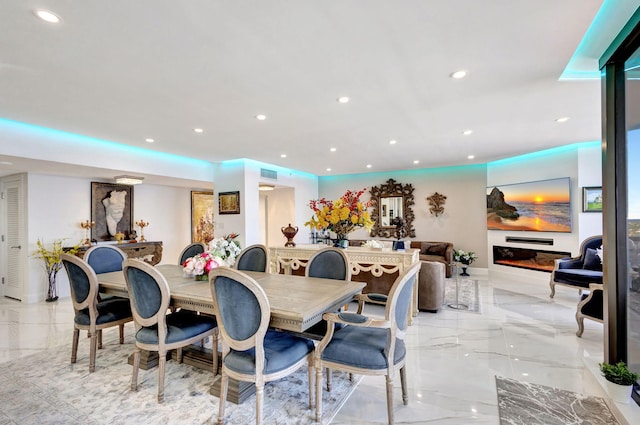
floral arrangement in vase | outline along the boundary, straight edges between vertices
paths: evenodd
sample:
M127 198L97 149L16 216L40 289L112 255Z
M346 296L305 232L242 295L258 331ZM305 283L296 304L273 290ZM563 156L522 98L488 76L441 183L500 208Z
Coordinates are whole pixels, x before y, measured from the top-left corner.
M477 255L473 252L469 251L469 252L462 250L454 249L453 256L453 260L457 262L459 262L463 264L468 265L472 264L477 258Z
M189 275L194 275L196 280L207 280L209 272L214 268L224 266L233 266L237 257L241 251L240 243L235 239L240 235L233 233L220 238L215 238L210 241L205 252L198 254L193 257L189 258L182 264L184 272Z
M66 250L63 247L63 241L66 239L58 239L53 242L52 248L48 249L41 240L37 240L36 244L37 248L33 254L34 258L42 259L45 271L48 277L48 291L46 301L50 302L58 300L57 289L57 273L61 270L63 265L60 256L65 252L72 255L76 254L78 250L78 245Z
M367 210L371 205L371 201L363 202L359 199L366 189L360 191L356 191L347 190L344 195L335 200L328 200L324 198L317 200L311 200L309 204L314 213L313 217L304 225L320 231L324 230L328 230L336 233L337 239L336 243L340 246L340 241L346 240L349 233L353 231L358 227L363 227L369 231L374 224Z

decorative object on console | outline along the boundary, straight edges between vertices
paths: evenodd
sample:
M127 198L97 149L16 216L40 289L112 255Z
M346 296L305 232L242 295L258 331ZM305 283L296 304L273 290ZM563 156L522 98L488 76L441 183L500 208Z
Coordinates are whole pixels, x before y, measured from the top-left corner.
M640 377L637 373L630 371L625 363L621 361L615 364L599 363L600 371L605 378L607 383L607 391L614 402L628 404L631 397L632 386L637 382Z
M43 260L43 265L48 278L48 289L46 301L51 302L58 300L57 289L57 274L61 269L63 265L60 256L66 252L74 256L78 249L77 245L71 248L63 249L63 242L66 239L58 239L53 241L52 249L47 249L40 239L36 241L37 249L33 254L34 258L38 258Z
M201 242L206 244L214 238L214 199L212 191L191 191L191 229L192 243Z
M207 280L209 271L214 268L222 266L232 267L235 263L236 257L240 254L241 250L239 242L235 239L240 235L233 233L220 238L212 239L207 246L206 251L186 259L182 265L185 273L189 275L194 275L196 280Z
M556 232L571 232L572 225L570 195L570 177L490 187L487 188L487 230L510 230Z
M467 267L471 264L477 259L477 255L474 252L455 249L453 253L453 260L462 264L462 271L461 276L470 276L467 272Z
M81 244L81 245L86 246L91 246L90 229L91 229L95 226L95 222L94 221L84 220L86 221L80 223L80 225L84 230L85 228L85 238Z
M233 191L231 192L223 192L219 193L218 197L219 209L219 214L240 214L240 202L239 191Z
M382 242L375 240L368 240L364 242L363 242L361 246L373 250L381 251L384 247L384 245Z
M121 232L119 232L115 234L115 238L117 242L117 244L122 244L125 237L125 234Z
M401 240L405 237L406 229L406 221L401 217L397 215L390 223L396 227L395 236L397 240L393 242L393 246L392 249L397 251L405 249L404 241Z
M285 247L295 247L296 245L293 239L296 235L298 232L298 227L293 227L290 222L287 227L283 227L282 226L281 231L286 238L287 238L287 242L285 243Z
M434 194L426 198L429 202L430 207L429 210L431 214L437 217L444 212L444 205L447 198L446 196L435 192Z
M121 232L127 237L132 229L133 225L133 186L127 185L109 183L91 182L91 221L95 223L91 230L91 240L102 241L110 241L115 240L116 233Z
M344 247L348 246L348 234L353 231L358 227L364 227L367 231L374 225L367 210L371 205L371 201L363 202L359 199L365 191L363 188L361 191L355 192L348 189L343 196L333 201L323 198L319 200L311 200L309 204L314 213L313 217L304 225L317 230L330 230L336 234L336 238L334 246L339 246Z
M602 187L583 187L583 205L582 212L602 212L603 206Z
M144 236L144 228L148 226L149 224L149 222L145 222L144 220L139 220L134 223L140 228L140 237L139 242L145 242L146 240Z
M415 218L412 208L414 204L414 187L410 184L404 184L398 183L393 179L389 179L386 183L379 186L373 186L370 190L371 200L373 207L371 218L373 222L373 226L370 235L373 237L377 236L382 237L391 237L394 233L396 227L390 223L396 217L402 217L405 221L405 228L406 236L413 238L415 235L415 229L412 224Z

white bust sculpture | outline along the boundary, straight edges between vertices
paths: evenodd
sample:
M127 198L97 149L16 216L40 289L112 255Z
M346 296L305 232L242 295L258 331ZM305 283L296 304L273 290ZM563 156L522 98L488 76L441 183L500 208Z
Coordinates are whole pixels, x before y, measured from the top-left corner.
M105 208L107 228L110 235L114 237L117 232L117 225L123 217L125 206L125 201L127 193L126 191L118 191L114 190L109 193L109 197L105 198L102 202Z

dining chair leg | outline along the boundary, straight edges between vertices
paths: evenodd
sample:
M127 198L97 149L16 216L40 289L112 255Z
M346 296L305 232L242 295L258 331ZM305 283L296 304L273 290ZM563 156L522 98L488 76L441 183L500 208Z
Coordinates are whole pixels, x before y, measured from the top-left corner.
M77 359L77 352L79 337L79 329L75 328L77 329L74 329L72 343L71 363L76 363Z
M164 382L165 374L166 356L166 352L159 352L159 361L158 366L159 370L158 385L158 402L162 404L164 397Z
M224 413L225 405L227 396L228 384L228 377L223 370L221 374L220 393L219 404L218 421L218 425L223 425Z
M219 339L218 329L216 328L212 336L212 354L213 374L215 378L218 374L219 368L218 362L219 364L218 343L218 337Z
M313 367L312 366L312 361L311 359L308 363L308 380L309 402L309 408L313 410L315 402L313 395L313 390L314 386L313 383L313 379L315 375L315 371Z
M102 349L102 330L98 330L96 331L97 337L97 347L98 349Z
M393 379L387 375L385 376L386 382L386 392L387 400L388 420L388 425L394 425L393 400Z
M332 384L331 380L332 374L332 372L330 368L325 368L326 372L326 381L327 391L330 392L331 390Z
M176 349L176 357L177 363L182 363L183 361L183 352L182 347L180 347Z
M263 418L263 410L264 388L264 383L258 384L257 382L256 387L256 425L261 425Z
M134 348L133 359L133 368L132 372L131 389L133 391L137 391L137 383L138 373L140 361L140 350L137 346Z
M406 366L403 366L400 370L400 374L402 393L402 397L403 403L404 405L408 405L407 381L406 376Z
M95 371L95 365L97 342L97 332L93 332L91 336L90 341L90 360L89 369L90 373L91 373Z
M317 357L314 362L315 363L316 375L316 409L316 422L322 423L322 393L323 369L321 363Z
M124 324L120 324L119 327L119 343L122 344L124 343Z

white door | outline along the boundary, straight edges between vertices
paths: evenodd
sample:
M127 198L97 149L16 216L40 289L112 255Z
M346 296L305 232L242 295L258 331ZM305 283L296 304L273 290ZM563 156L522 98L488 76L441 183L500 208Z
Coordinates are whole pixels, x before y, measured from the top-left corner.
M3 209L4 213L3 222L3 233L1 238L2 248L2 283L4 295L13 299L21 300L23 296L23 284L24 268L22 251L27 248L22 246L23 244L24 215L23 210L24 202L22 186L22 181L19 176L18 178L8 178L1 183L0 188L2 196Z

